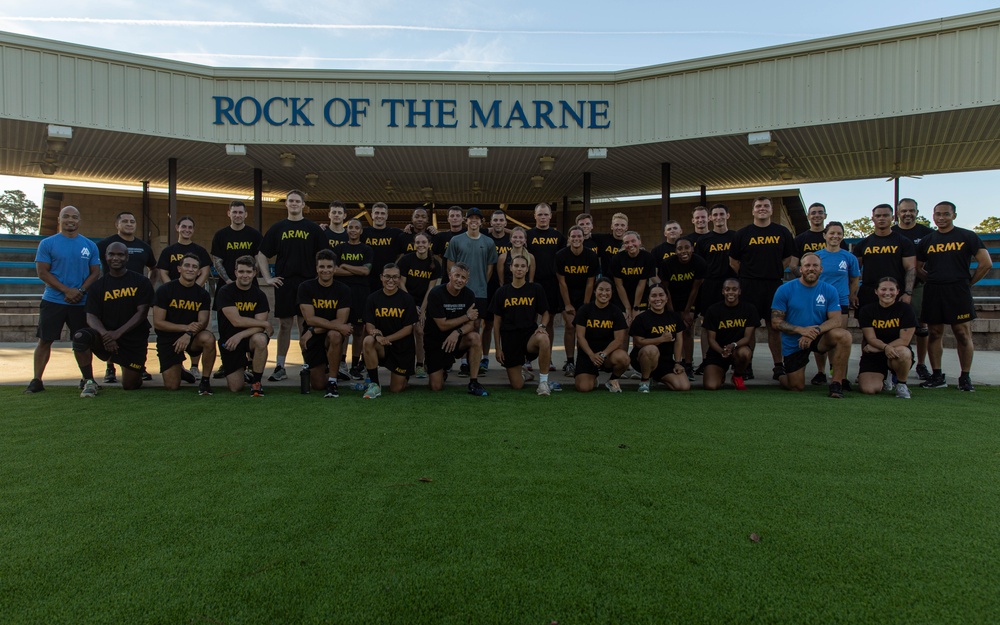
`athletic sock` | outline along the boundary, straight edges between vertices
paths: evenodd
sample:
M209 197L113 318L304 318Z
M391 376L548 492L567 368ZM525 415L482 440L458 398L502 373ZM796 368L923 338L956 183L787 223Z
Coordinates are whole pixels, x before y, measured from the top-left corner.
M370 381L377 384L379 379L378 376L378 372L377 368L373 369L367 369L367 374Z
M569 364L573 364L574 362L574 358L572 357L570 357L566 359L566 363Z
M200 378L200 382L204 384L206 383L210 383L210 379L209 376L203 376Z
M641 378L641 382L643 383L647 383L649 382L649 378Z
M933 369L932 374L935 376L941 376L942 374L942 369Z
M966 377L970 376L970 371L963 371L965 370L961 371L961 376Z
M84 380L93 380L94 378L93 369L92 364L84 367L80 367L81 374Z
M337 378L335 377L328 377L328 383L334 383L334 385L337 381Z
M422 362L416 362L415 365L417 367L421 367L425 364Z
M543 373L545 374L540 374L539 378L539 382L542 383L547 383L549 377L548 373Z
M280 356L276 357L276 365L277 367L284 368L285 362L285 357L283 356Z
M262 378L263 372L254 372L256 371L252 372L252 382L255 383L260 383Z
M612 381L619 379L619 376L615 374L612 373L610 377L609 378L609 382Z

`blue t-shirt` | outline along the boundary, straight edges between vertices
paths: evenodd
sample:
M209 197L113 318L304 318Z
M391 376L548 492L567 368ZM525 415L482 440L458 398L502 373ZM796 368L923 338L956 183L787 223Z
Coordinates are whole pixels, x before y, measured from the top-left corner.
M785 321L796 326L817 326L827 321L829 313L833 311L840 312L839 295L834 287L828 283L820 281L812 287L805 286L799 279L782 284L777 290L772 303L772 309L785 312ZM787 356L800 350L798 343L801 336L782 332L782 355Z
M66 237L61 232L41 240L36 253L35 262L49 263L52 274L59 282L71 288L80 288L89 275L91 266L100 265L100 259L97 245L86 236ZM62 292L47 285L41 298L46 301L68 305ZM85 306L86 296L74 305Z
M838 290L840 306L849 306L850 288L849 284L850 278L860 277L860 267L856 256L849 252L842 249L835 253L831 253L825 249L820 249L815 252L821 261L822 265L821 281L831 284Z

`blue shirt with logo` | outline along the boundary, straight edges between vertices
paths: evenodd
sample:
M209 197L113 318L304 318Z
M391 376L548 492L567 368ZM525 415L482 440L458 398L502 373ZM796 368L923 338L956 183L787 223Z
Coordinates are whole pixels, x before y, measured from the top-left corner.
M856 256L846 250L840 249L835 254L824 249L820 249L815 252L822 262L822 272L819 280L832 284L837 290L840 298L839 302L842 307L849 305L850 285L850 278L860 277L860 266Z
M36 253L35 262L41 262L50 264L50 273L61 283L71 288L80 288L89 275L91 266L100 265L100 258L96 244L90 239L82 235L67 237L61 232L41 240ZM42 299L50 302L67 305L64 293L46 284ZM86 296L74 305L85 306Z
M799 279L782 284L777 290L772 303L772 309L784 312L786 321L795 326L803 327L820 325L828 319L828 314L833 311L840 312L841 307L837 290L829 283L819 281L812 287L805 286ZM782 355L787 356L800 350L798 343L801 336L782 332Z

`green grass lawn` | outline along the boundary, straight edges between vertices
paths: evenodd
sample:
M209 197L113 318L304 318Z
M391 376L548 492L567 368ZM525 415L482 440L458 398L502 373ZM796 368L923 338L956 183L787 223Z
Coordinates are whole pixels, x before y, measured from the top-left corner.
M556 394L549 398L495 389L489 398L467 397L459 387L434 395L422 389L369 402L350 392L335 401L278 388L262 399L153 390L127 394L110 388L94 400L81 400L72 388L54 388L34 397L7 386L0 393L0 621L7 623L293 623L727 623L732 622L991 623L1000 621L997 581L1000 577L999 389L916 391L911 402L890 397L827 399L824 388L793 394L758 386L748 393Z

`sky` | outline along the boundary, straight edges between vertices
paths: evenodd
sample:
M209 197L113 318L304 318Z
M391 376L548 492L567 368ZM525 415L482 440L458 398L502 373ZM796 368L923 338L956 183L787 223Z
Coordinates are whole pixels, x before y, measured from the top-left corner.
M995 2L966 0L948 2L844 0L837 3L770 2L765 4L719 0L715 2L687 3L642 0L633 2L489 0L426 0L422 2L383 0L346 0L318 3L284 0L191 0L154 2L129 0L23 2L19 0L0 0L0 30L31 36L218 67L526 72L586 72L619 70L712 56L997 8ZM987 199L1000 184L1000 170L901 179L901 195L918 199L922 213L928 215L934 203L946 199L958 205L958 225L970 227L999 212ZM893 183L879 180L798 185L806 202L824 202L830 219L848 220L867 215L875 204L893 201ZM57 179L0 177L0 189L20 189L40 205L43 185Z

